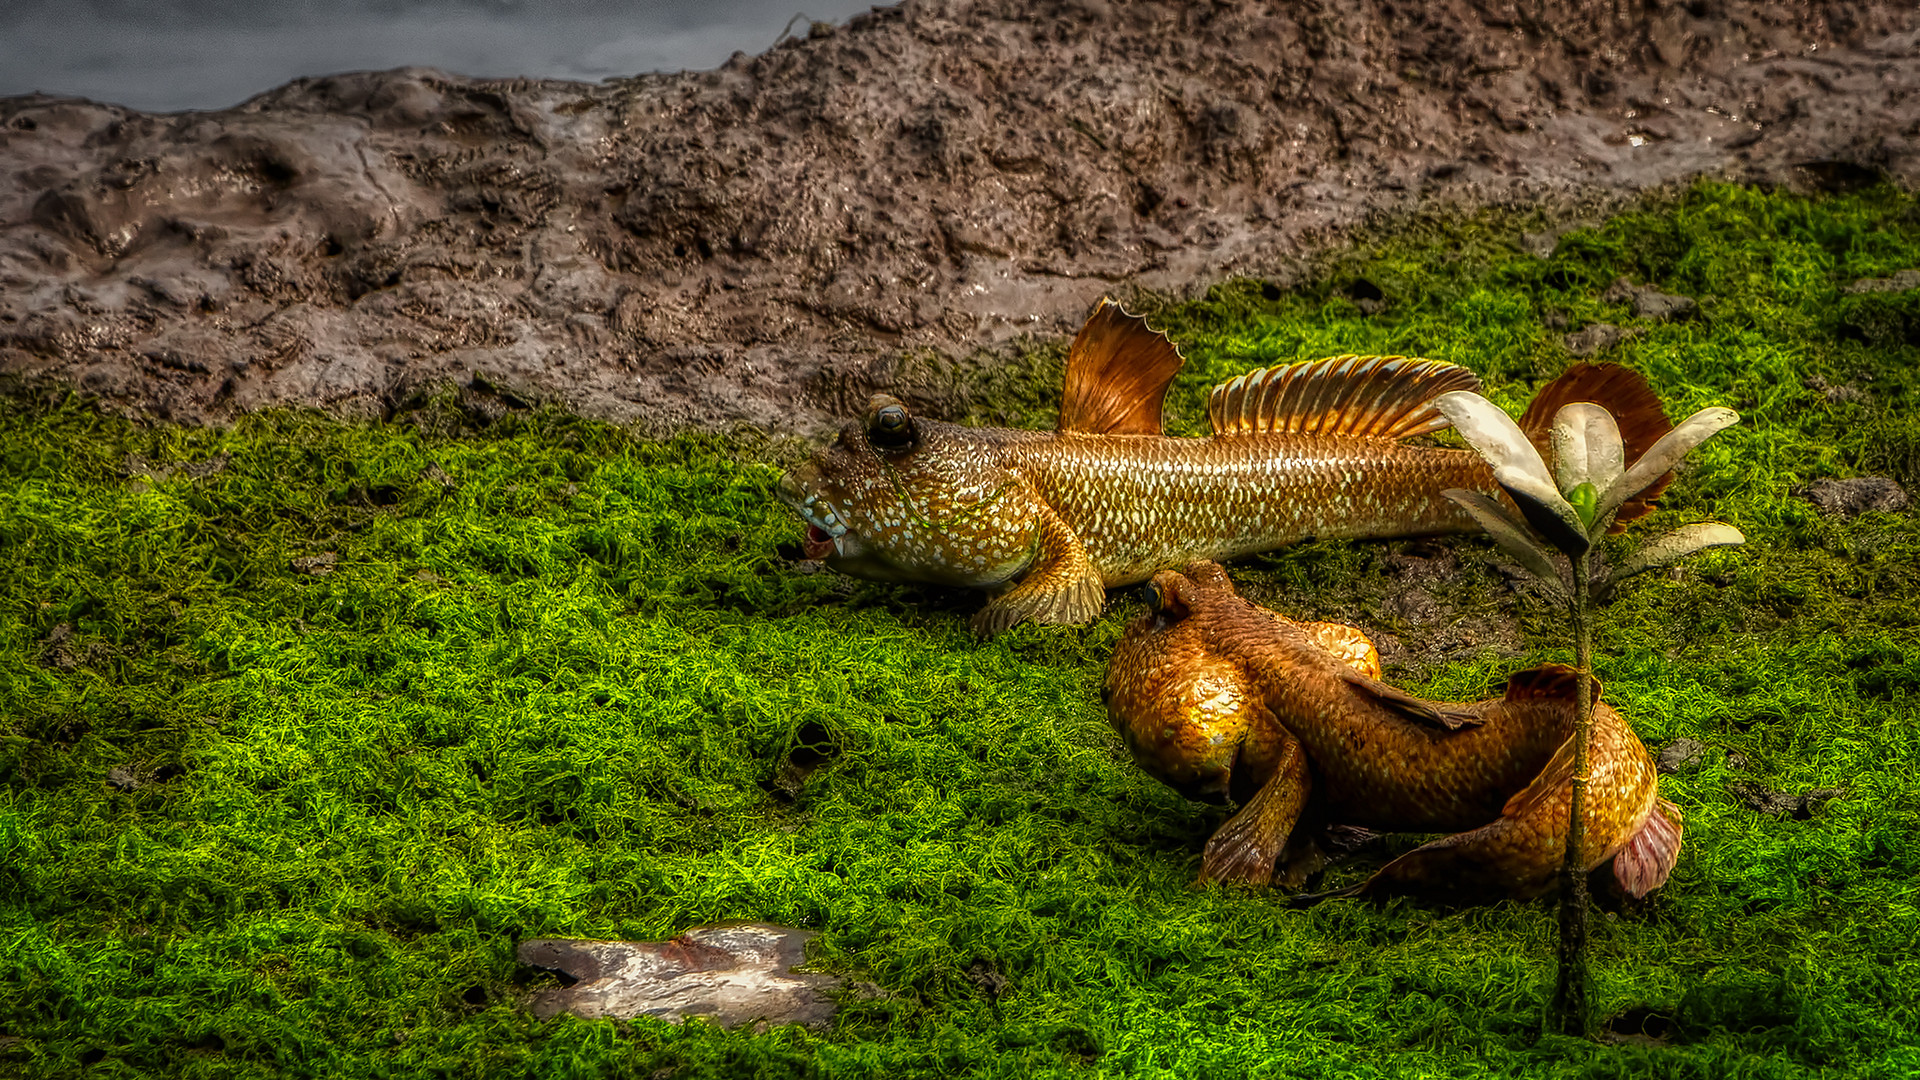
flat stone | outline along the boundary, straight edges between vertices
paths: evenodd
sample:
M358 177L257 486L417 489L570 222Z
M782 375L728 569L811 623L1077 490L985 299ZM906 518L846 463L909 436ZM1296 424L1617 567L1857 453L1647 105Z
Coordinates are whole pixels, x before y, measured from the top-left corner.
M1563 341L1568 352L1577 357L1588 358L1636 334L1609 323L1596 323L1564 336Z
M1729 793L1747 807L1761 813L1777 816L1788 816L1803 820L1807 819L1824 804L1833 799L1844 797L1848 792L1846 788L1829 788L1813 789L1803 793L1793 793L1778 791L1753 783L1737 783L1728 786Z
M1698 303L1690 297L1664 293L1650 286L1636 285L1624 276L1616 279L1603 295L1603 299L1611 303L1630 302L1636 317L1657 321L1677 321L1692 318L1698 314Z
M1920 269L1909 269L1897 272L1885 278L1871 278L1861 279L1842 287L1841 292L1845 294L1857 294L1906 291L1920 288Z
M1663 774L1691 773L1698 771L1707 764L1707 756L1710 749L1706 744L1692 738L1681 738L1675 740L1662 750L1657 759L1657 770Z
M540 1020L566 1013L588 1019L629 1019L646 1015L678 1023L694 1016L730 1029L750 1022L762 1027L790 1024L823 1027L838 1007L828 991L841 984L837 977L793 971L805 961L805 947L815 932L768 924L736 923L694 928L665 942L535 939L520 943L516 954L522 964L558 972L576 981L570 985L535 992L521 1007Z
M1903 488L1891 478L1870 476L1838 480L1820 480L1794 492L1825 514L1851 518L1865 512L1896 512L1907 507L1909 499Z

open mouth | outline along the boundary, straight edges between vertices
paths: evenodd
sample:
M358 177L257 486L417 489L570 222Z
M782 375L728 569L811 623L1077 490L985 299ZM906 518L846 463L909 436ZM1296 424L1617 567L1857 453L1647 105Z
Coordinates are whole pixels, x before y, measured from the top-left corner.
M849 532L846 524L842 522L831 504L815 495L809 495L804 499L791 502L805 519L807 526L802 546L804 559L821 560L840 553L839 540Z
M809 523L802 546L805 558L809 560L819 560L827 557L835 552L834 537L824 529L817 525Z

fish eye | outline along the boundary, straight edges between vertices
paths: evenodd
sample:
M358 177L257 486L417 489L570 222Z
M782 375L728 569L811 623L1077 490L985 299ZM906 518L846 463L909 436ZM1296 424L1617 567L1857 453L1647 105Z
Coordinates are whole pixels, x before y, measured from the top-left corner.
M1159 624L1163 626L1185 618L1191 611L1186 597L1181 594L1179 579L1168 575L1158 575L1146 584L1146 598L1150 609L1158 618Z
M879 395L871 402L867 430L868 440L877 449L888 452L899 452L910 448L917 440L917 430L911 415L904 404L888 396Z

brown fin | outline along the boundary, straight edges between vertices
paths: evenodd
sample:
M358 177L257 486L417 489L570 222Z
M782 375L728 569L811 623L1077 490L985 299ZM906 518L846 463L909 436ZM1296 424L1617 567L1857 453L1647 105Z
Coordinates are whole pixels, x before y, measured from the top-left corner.
M1378 897L1401 893L1416 893L1439 899L1462 901L1531 897L1549 889L1564 858L1566 810L1565 798L1570 788L1573 755L1570 737L1527 787L1510 798L1496 820L1478 828L1436 839L1388 863L1360 886L1359 895Z
M1665 883L1677 861L1683 832L1683 815L1677 806L1662 798L1657 800L1647 820L1614 858L1613 871L1622 888L1636 900Z
M1581 401L1598 404L1612 414L1620 431L1625 452L1625 464L1630 466L1672 428L1659 399L1641 373L1617 364L1589 364L1584 362L1573 365L1537 393L1518 423L1545 459L1550 460L1549 433L1554 416L1563 406ZM1670 472L1620 508L1610 532L1620 532L1627 523L1652 511L1654 502L1674 478Z
M1261 887L1269 885L1310 791L1311 781L1304 752L1299 742L1287 733L1275 773L1233 817L1219 827L1207 843L1197 884L1213 881Z
M1382 707L1414 722L1450 731L1482 724L1484 719L1475 712L1438 705L1415 697L1376 679L1371 678L1349 666L1344 666L1340 674L1344 681Z
M1515 673L1509 679L1504 699L1510 704L1531 701L1561 701L1577 705L1576 697L1578 692L1580 675L1579 669L1560 663L1548 663ZM1593 702L1597 705L1603 698L1603 684L1592 676Z
M1518 823L1504 817L1477 829L1441 837L1392 860L1358 886L1345 893L1379 900L1395 894L1415 894L1445 903L1479 902L1505 898L1525 899L1543 892L1553 881L1552 871L1559 866L1558 854L1529 845Z
M1063 433L1163 435L1162 408L1167 388L1185 361L1165 334L1150 329L1144 318L1126 313L1116 301L1102 297L1070 346L1058 426Z
M1043 509L1039 551L1027 575L1009 591L994 598L970 620L973 631L981 637L989 637L1028 620L1041 624L1072 625L1089 622L1098 616L1105 604L1104 583L1077 536L1051 509Z
M1480 379L1469 370L1442 361L1394 356L1343 356L1253 371L1215 387L1209 395L1208 410L1214 434L1294 433L1397 439L1439 430L1450 423L1431 406L1434 398L1452 390L1478 390Z

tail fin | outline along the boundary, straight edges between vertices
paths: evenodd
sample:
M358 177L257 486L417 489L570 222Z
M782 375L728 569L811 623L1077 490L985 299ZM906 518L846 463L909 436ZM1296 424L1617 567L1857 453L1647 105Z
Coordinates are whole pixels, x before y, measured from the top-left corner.
M1683 816L1678 807L1661 797L1642 826L1614 858L1613 867L1616 878L1627 893L1637 899L1663 884L1677 862L1683 831Z
M1641 374L1619 365L1577 363L1540 390L1518 423L1545 458L1549 453L1549 433L1554 416L1563 406L1578 402L1592 402L1611 412L1620 430L1625 450L1625 463L1630 466L1672 428L1661 403ZM1651 512L1655 501L1673 479L1669 472L1619 510L1612 531L1620 531L1626 523Z

